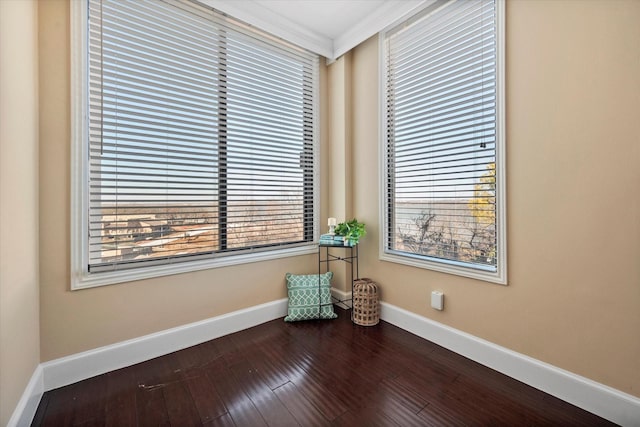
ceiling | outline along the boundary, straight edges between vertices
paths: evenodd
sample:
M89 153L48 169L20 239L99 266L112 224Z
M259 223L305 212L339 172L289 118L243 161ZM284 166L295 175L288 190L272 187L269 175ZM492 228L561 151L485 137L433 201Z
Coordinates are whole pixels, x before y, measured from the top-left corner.
M434 0L199 0L230 15L332 60L340 56L363 41L397 21L432 2Z
M291 21L306 27L321 36L331 39L336 39L365 18L373 13L383 4L385 0L326 0L322 1L294 0L253 0L258 4Z

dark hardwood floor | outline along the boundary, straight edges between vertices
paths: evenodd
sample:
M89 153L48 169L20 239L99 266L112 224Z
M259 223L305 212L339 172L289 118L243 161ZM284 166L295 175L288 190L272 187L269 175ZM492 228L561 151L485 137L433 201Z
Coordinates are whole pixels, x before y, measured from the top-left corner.
M526 425L575 426L613 425L607 421L384 322L374 327L359 327L349 321L349 312L338 309L339 319L288 324L280 319L158 358L44 393L32 425L55 426L169 426L444 426Z

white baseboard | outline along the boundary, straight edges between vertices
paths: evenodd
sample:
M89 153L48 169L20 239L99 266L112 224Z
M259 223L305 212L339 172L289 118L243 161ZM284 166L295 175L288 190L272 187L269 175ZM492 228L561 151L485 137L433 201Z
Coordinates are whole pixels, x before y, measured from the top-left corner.
M246 329L286 315L287 311L287 298L271 302L152 334L91 350L46 362L41 364L44 375L44 390L46 391L77 382L98 375L138 363L214 339L232 333Z
M30 426L44 391L43 372L42 366L38 365L35 370L16 407L11 417L8 422L7 427L26 427Z
M341 308L346 309L350 309L352 306L351 292L344 291L331 287L331 295L334 300L334 304L339 306Z
M602 384L492 343L387 303L381 302L381 319L484 365L597 415L623 426L640 426L640 398L625 393Z

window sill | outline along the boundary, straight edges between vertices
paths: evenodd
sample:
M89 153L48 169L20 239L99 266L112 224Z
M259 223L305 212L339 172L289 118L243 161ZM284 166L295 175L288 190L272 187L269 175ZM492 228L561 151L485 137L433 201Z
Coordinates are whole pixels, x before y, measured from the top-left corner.
M506 274L506 270L498 268L496 272L489 268L485 269L481 267L469 267L462 263L458 263L454 261L434 260L433 261L422 257L404 253L385 252L381 251L379 258L382 261L386 261L439 272L456 275L498 284L503 285L507 285Z
M277 259L310 254L317 254L317 244L313 244L264 252L241 254L229 256L221 256L202 260L182 262L174 264L161 265L116 271L94 273L78 272L72 277L71 290L77 290L146 279L203 270Z

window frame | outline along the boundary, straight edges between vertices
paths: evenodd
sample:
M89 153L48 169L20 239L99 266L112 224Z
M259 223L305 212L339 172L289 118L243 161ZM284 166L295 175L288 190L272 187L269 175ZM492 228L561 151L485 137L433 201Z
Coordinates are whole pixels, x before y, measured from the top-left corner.
M380 204L379 219L380 234L379 239L379 256L380 260L499 284L507 286L506 189L505 97L505 0L496 0L496 46L497 50L496 79L496 152L495 157L496 171L496 228L497 262L496 271L476 265L472 267L467 263L396 251L388 248L388 230L389 224L388 213L390 205L387 195L388 177L386 127L387 116L386 93L386 82L387 78L385 41L386 34L400 25L409 21L435 3L435 0L426 3L410 15L404 17L385 28L378 36L379 72L379 167L380 174L379 187Z
M89 183L88 144L88 56L87 25L88 9L86 0L72 2L70 9L71 38L70 85L71 156L70 175L70 220L71 290L76 290L189 272L316 253L319 230L319 191L313 191L313 234L309 242L287 247L275 247L265 250L245 251L241 253L220 253L207 258L173 263L168 259L166 263L121 270L107 271L89 273L89 246L88 227L89 215L88 187ZM313 186L319 186L319 120L314 120L313 129ZM319 108L319 75L314 90L313 116L318 118ZM308 191L304 190L304 201L309 197Z

